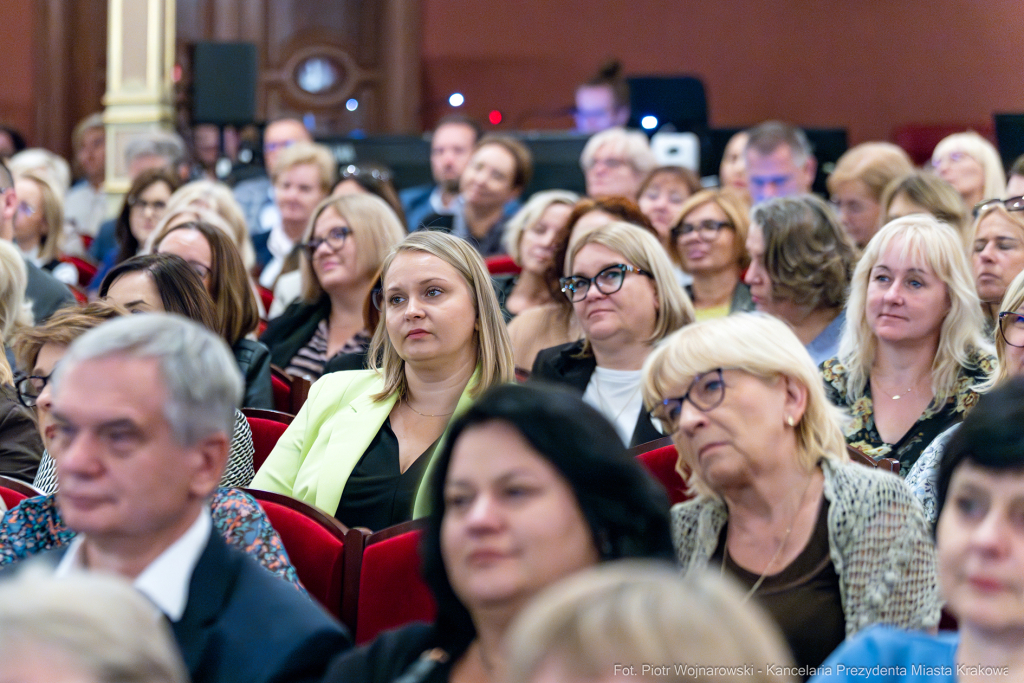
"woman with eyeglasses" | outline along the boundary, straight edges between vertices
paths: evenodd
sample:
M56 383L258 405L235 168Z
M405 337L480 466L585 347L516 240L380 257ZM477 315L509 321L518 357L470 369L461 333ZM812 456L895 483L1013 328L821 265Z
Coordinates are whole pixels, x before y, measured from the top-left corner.
M692 322L694 317L692 304L676 280L669 260L657 239L645 230L625 222L612 222L579 235L570 245L561 289L570 301L584 334L583 339L544 350L537 355L531 378L569 385L582 393L585 401L602 412L615 427L624 444L635 445L662 438L641 400L640 369L656 343L677 329Z
M164 215L171 196L181 185L180 179L168 168L144 170L135 178L127 193L121 210L115 221L115 237L117 244L104 258L90 286L96 290L112 267L142 252L144 245Z
M510 381L513 376L512 354L505 325L483 260L467 241L440 231L419 231L392 248L381 266L382 288L373 295L381 314L369 351L369 369L329 373L312 386L308 398L255 477L252 487L292 496L317 507L349 526L378 530L423 514L430 508L424 493L436 454L440 452L451 419L465 411L476 397L493 385ZM357 195L346 199L382 200ZM316 245L322 254L327 246Z
M972 263L977 291L987 320L991 326L997 322L998 307L1006 292L1009 284L1024 268L1024 213L1024 196L1005 199L989 199L974 208L973 238L971 242Z
M902 480L888 473L849 462L838 410L827 400L817 368L799 339L785 323L769 315L744 313L690 325L671 336L653 352L644 367L644 402L671 432L680 455L677 470L688 475L695 498L672 507L674 543L683 574L709 569L732 573L746 588L746 599L755 599L774 617L789 644L798 666L818 666L843 639L872 624L881 623L903 628L929 629L937 625L940 613L934 549L923 513Z
M770 199L757 205L752 212L752 221L746 243L751 262L744 277L757 310L773 315L787 322L807 349L815 363L819 364L835 355L845 317L844 305L850 281L858 256L857 249L828 204L813 195Z
M842 645L829 659L815 682L865 680L856 673L875 670L881 675L869 674L873 681L976 681L1019 680L1024 666L1024 540L1021 529L1021 502L1024 498L1024 380L1017 377L984 396L952 437L941 458L936 477L938 520L935 533L941 589L946 608L957 620L957 630L934 634L879 627L866 630ZM906 675L923 666L927 668L919 675Z
M242 406L272 409L274 405L271 381L270 354L266 346L253 338L260 322L256 299L239 251L229 233L225 222L216 220L216 215L204 209L193 208L189 211L176 214L154 233L150 243L153 252L180 256L197 272L214 303L217 331L230 347L243 377L245 385Z
M1007 289L996 316L995 346L997 359L997 370L987 382L977 387L979 392L984 392L1012 378L1024 376L1024 270L1013 279ZM937 502L936 473L947 442L958 428L958 423L938 435L928 447L907 474L906 480L911 489L921 502L930 521L935 522L937 514Z
M989 141L973 131L968 131L949 135L938 143L933 151L931 164L936 174L955 188L962 198L964 206L969 209L986 198L1003 196L1007 179L998 151Z
M952 228L925 214L915 214L890 222L871 239L854 272L837 356L822 364L822 373L830 401L850 411L852 418L845 429L848 444L873 459L890 458L900 461L901 475L906 476L929 443L943 431L962 420L965 412L978 401L977 387L990 376L996 360L984 331L984 320L962 241Z
M388 252L404 238L405 231L390 207L380 198L367 194L329 197L315 208L302 240L303 253L301 267L303 284L301 297L270 323L260 340L270 348L272 362L292 375L317 379L323 374L325 363L339 355L366 353L373 331L365 328L364 307L382 263Z
M694 281L687 287L698 320L724 316L734 312L754 310L749 288L742 280L742 275L750 260L746 250L746 243L749 224L747 205L741 197L730 190L708 189L699 192L690 197L681 208L681 217L672 229L668 253Z

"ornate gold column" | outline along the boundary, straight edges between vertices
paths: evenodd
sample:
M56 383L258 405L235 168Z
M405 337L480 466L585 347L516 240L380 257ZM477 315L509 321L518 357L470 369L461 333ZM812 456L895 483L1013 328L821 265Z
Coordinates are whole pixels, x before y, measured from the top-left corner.
M130 184L124 160L124 147L133 134L158 130L173 130L174 113L173 102L173 74L175 47L175 0L109 0L107 80L107 91L104 97L106 132L106 191L115 196L126 192Z

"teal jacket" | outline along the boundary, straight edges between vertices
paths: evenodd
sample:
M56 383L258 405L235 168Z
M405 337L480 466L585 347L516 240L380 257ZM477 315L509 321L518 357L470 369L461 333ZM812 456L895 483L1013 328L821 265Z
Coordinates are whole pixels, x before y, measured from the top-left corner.
M312 386L306 402L279 440L252 482L251 487L288 495L315 506L333 516L337 510L347 480L365 451L388 417L398 398L396 394L377 401L373 397L384 389L383 378L373 369L332 373L324 376ZM427 493L436 455L441 449L448 433L447 428L430 455L430 459L417 493L414 507L415 517L429 513L430 505ZM470 380L457 405L453 418L463 413L472 403L470 391L480 379L479 367Z

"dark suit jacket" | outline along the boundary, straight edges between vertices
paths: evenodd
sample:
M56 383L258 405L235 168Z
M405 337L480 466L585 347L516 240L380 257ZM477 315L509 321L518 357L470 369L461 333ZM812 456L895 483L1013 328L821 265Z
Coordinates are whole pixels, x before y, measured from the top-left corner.
M189 586L188 604L180 621L171 624L193 683L272 683L288 681L319 681L333 656L351 647L351 640L346 630L315 603L235 549L228 547L220 536L213 534L196 567Z
M242 338L231 348L245 383L245 388L242 406L247 407L270 409L275 407L273 396L271 378L271 361L269 349L262 343Z
M27 260L25 262L28 277L25 295L31 303L35 325L42 324L57 310L65 306L76 304L74 296L67 286L57 280Z
M543 380L571 386L581 393L584 393L596 366L596 360L593 355L578 357L585 342L579 340L540 351L535 360L529 380ZM638 417L629 445L634 446L658 439L665 436L654 427L648 410L644 406Z
M351 647L351 640L346 630L311 599L298 592L295 587L279 579L238 550L231 547L214 531L191 577L187 604L181 619L171 625L192 683L274 683L320 681L333 657ZM29 561L56 566L68 548L64 548L44 553ZM0 574L3 579L11 575L20 565L13 565Z

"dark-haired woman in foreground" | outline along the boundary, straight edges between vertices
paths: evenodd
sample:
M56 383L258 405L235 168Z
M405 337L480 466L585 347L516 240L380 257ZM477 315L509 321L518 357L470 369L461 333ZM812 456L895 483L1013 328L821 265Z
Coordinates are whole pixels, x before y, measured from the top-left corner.
M437 619L433 625L413 625L383 635L368 646L339 657L324 680L351 683L394 680L433 650L436 660L418 681L501 681L505 663L502 640L512 620L538 591L566 576L603 561L628 557L670 558L667 498L657 485L626 452L611 425L597 411L567 392L534 386L501 385L490 390L451 427L450 438L439 458L429 491L434 501L422 547L425 577L438 603Z

